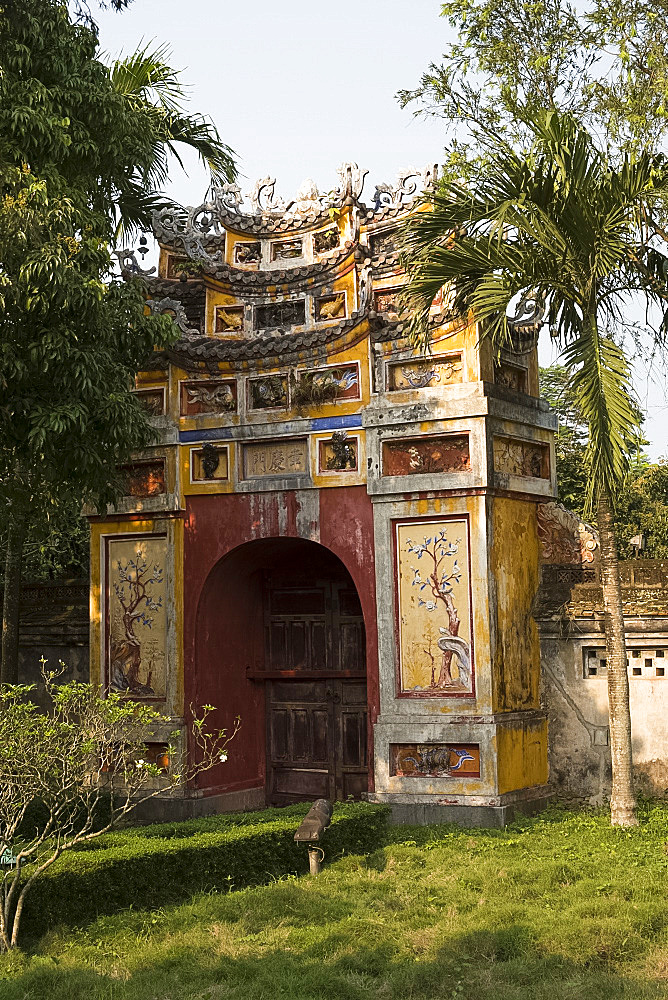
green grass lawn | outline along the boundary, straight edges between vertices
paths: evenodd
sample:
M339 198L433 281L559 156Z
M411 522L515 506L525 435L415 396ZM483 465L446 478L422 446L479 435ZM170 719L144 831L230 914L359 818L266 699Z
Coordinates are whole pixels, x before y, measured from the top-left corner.
M668 997L668 912L666 905L668 806L644 806L640 829L613 832L605 816L554 810L503 831L465 831L448 827L390 828L387 846L368 858L347 857L324 869L319 877L288 878L257 888L196 896L188 903L153 912L132 911L100 919L83 930L55 929L30 951L0 956L0 1000L271 1000L282 997L298 1000L421 1000L451 998L462 1000L552 1000Z

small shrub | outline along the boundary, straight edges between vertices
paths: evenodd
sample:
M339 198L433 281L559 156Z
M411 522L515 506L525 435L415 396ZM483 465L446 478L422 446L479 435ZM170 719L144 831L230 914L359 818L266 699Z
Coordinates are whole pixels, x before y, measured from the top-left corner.
M139 909L154 908L185 900L198 892L221 891L261 884L288 874L304 874L308 869L306 845L294 841L294 831L310 806L306 804L283 809L268 810L254 814L226 814L197 820L128 829L105 835L89 845L61 857L49 870L37 878L26 902L23 924L24 933L34 938L57 924L84 925L100 916L128 908ZM388 808L360 803L336 804L332 824L322 841L327 863L345 854L368 854L383 845Z

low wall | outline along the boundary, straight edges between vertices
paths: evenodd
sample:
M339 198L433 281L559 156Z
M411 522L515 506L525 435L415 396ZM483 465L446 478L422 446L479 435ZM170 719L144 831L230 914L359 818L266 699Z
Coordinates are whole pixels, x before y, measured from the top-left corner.
M609 796L611 780L606 658L602 592L598 572L589 568L545 566L536 614L541 638L542 694L549 721L550 781L558 797L600 804ZM634 765L637 788L653 796L668 797L668 608L668 563L663 561L635 560L621 563L622 590L626 625Z
M21 593L19 643L19 679L21 683L33 683L40 687L40 660L43 656L48 662L49 667L56 667L61 660L68 666L62 677L67 680L89 681L89 591L88 582L84 580L73 580L61 583L41 583L23 585Z

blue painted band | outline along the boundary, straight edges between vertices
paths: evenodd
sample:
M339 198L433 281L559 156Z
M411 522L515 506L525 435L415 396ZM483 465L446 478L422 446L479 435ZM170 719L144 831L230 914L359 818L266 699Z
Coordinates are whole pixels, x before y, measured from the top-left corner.
M184 431L179 432L179 439L180 443L198 442L210 440L228 440L232 437L230 429L218 428L207 428L198 430Z
M356 428L362 426L362 418L360 414L352 414L348 415L311 419L311 427L312 431L331 430L342 428Z

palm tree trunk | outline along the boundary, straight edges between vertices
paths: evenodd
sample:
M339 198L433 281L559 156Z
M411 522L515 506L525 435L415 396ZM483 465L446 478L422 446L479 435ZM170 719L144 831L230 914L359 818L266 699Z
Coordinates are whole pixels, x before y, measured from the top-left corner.
M4 585L2 619L2 656L0 674L0 682L18 684L19 625L20 592L25 531L25 517L11 517L8 530L4 575Z
M635 793L633 787L631 728L627 658L619 566L610 495L606 489L600 489L597 502L598 522L601 550L601 572L603 589L607 654L607 665L610 735L612 768L611 821L613 826L637 826Z

